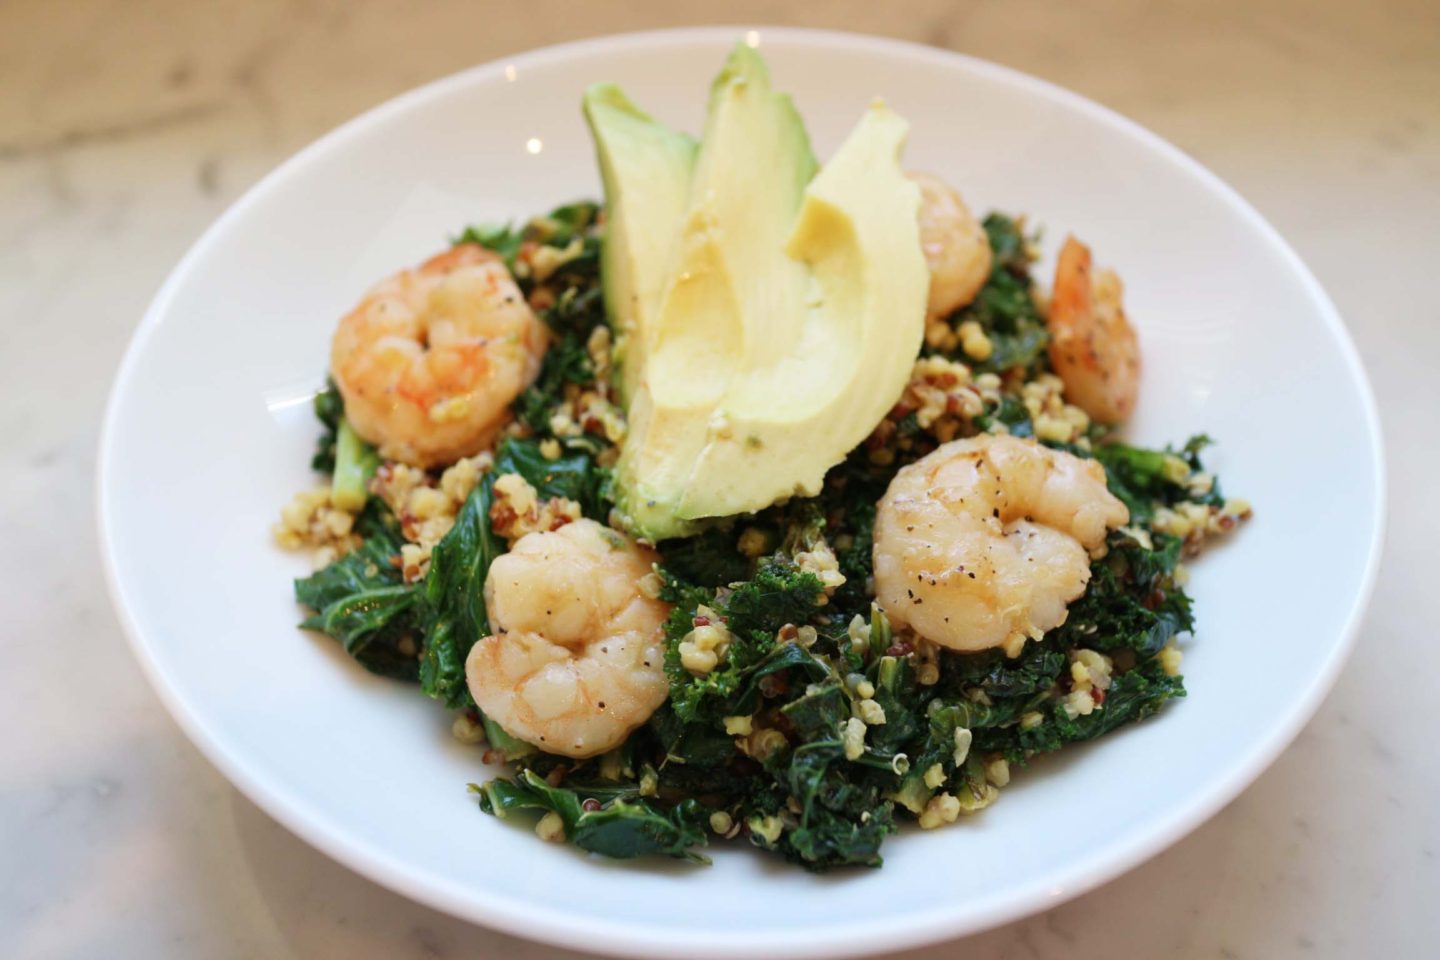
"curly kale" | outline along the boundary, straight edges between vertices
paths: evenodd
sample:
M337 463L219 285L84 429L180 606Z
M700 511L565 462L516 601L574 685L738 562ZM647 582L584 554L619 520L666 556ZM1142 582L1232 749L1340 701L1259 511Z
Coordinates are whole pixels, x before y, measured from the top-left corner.
M526 244L565 249L578 239L585 245L581 255L570 262L576 265L568 269L581 269L592 275L598 275L599 240L591 234L598 221L600 206L592 201L579 201L553 209L548 215L533 218L519 227L511 223L471 225L450 241L456 246L469 243L478 244L498 254L520 283L523 291L528 294L533 286L533 279L527 271L519 268L519 255Z
M783 627L806 623L814 613L825 590L815 575L802 571L786 558L779 555L761 560L752 579L720 592L702 588L669 577L663 596L676 604L666 626L666 671L671 681L670 704L677 717L687 722L701 718L703 712L710 718L722 715L726 702L777 645L776 635ZM730 634L724 665L700 676L694 675L681 664L680 644L695 627L710 624L710 615L697 613L703 605Z
M884 799L881 784L868 779L846 757L840 740L813 740L797 746L789 756L780 780L787 795L786 804L793 799L800 809L795 815L796 825L773 840L761 832L751 832L758 845L776 850L788 859L815 870L845 865L879 866L881 862L879 850L884 838L895 830L892 804Z
M983 432L1004 432L1019 438L1030 438L1034 436L1034 429L1030 414L1020 399L1012 395L1006 394L1001 397L998 403L986 409L975 421L976 428ZM996 430L1003 427L1003 431Z
M1066 623L1051 633L1060 642L1106 652L1130 650L1142 658L1153 657L1178 634L1191 631L1194 625L1190 597L1175 585L1173 577L1180 556L1181 540L1154 532L1155 549L1148 549L1123 534L1111 534L1108 555L1092 564L1090 584L1085 594L1071 605Z
M659 546L667 570L676 580L702 587L717 588L748 579L753 568L753 562L738 551L736 534L732 531L717 527L702 532L693 537L662 542Z
M1069 743L1094 739L1130 722L1141 720L1155 713L1165 701L1186 696L1182 678L1168 675L1156 660L1148 660L1118 676L1106 692L1102 707L1088 714L1071 715L1058 700L1043 706L1041 722L1033 726L1020 725L1008 730L1005 744L991 742L991 749L1001 750L1013 762L1022 761L1035 754L1055 751Z

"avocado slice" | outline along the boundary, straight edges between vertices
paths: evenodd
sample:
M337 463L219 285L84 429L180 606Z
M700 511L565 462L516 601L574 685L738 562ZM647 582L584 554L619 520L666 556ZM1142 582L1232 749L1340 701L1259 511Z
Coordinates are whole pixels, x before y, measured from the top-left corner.
M784 317L797 307L796 287L790 282L771 282L795 212L817 164L799 114L789 96L772 92L767 64L752 48L740 43L712 84L705 128L669 274L650 327L643 376L629 396L630 433L619 464L618 505L634 531L649 538L686 535L696 528L678 513L679 498L707 441L707 424L733 379L750 359L747 354L764 350L765 339L748 336L744 324L748 313Z
M819 175L802 120L789 98L772 91L767 68L757 52L741 44L711 89L706 126L658 306L647 319L644 367L629 396L629 430L617 469L617 506L630 529L650 541L693 533L704 519L757 511L785 497L818 494L825 473L866 436L900 396L921 343L928 279L918 235L919 192L898 167L907 124L882 104L874 104Z
M929 278L918 234L919 189L904 175L899 163L909 124L877 101L810 185L784 249L800 303L781 323L756 316L755 337L767 344L789 344L743 369L711 420L724 423L701 452L677 511L682 518L722 516L759 509L790 495L817 496L826 472L865 439L897 401L909 379L922 343Z
M622 399L627 401L644 369L645 352L644 333L658 304L688 199L698 144L692 136L672 130L645 114L615 84L603 83L591 86L583 97L583 112L594 140L606 199L606 233L601 255L602 287L607 312L615 332L615 362Z

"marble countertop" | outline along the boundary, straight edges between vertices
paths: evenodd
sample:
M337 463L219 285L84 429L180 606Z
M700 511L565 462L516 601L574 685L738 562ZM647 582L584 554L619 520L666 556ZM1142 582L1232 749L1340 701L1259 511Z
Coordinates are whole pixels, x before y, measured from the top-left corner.
M94 452L105 393L131 329L168 270L213 218L271 166L341 120L418 83L507 53L592 34L715 20L715 4L685 1L388 4L374 0L101 3L23 0L0 6L0 544L0 726L10 731L0 749L0 941L12 957L383 958L574 956L481 930L408 902L356 876L292 836L234 791L183 737L141 678L108 604L97 557L92 506ZM1109 885L1049 912L972 938L906 954L905 958L1321 958L1434 956L1440 928L1440 753L1435 746L1440 654L1428 616L1440 522L1432 487L1440 456L1429 432L1440 409L1440 299L1429 286L1440 259L1440 11L1433 2L1219 2L1199 4L923 1L901 5L811 1L728 4L722 16L889 34L965 51L1032 72L1105 102L1177 143L1243 192L1301 252L1347 317L1379 396L1390 452L1391 523L1385 563L1355 657L1318 715L1277 763L1228 808L1175 847ZM1323 423L1279 426L1313 431L1323 443Z

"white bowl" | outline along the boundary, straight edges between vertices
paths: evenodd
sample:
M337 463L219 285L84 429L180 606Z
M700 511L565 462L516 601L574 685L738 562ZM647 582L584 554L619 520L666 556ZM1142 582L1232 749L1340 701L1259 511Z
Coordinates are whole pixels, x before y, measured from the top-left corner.
M1143 344L1146 377L1131 437L1154 444L1206 430L1221 442L1207 457L1231 491L1255 502L1254 523L1192 568L1200 632L1185 648L1189 696L1146 722L1021 771L995 808L940 832L905 832L886 843L884 868L813 876L747 849L720 850L711 868L656 861L620 864L592 858L481 814L464 786L495 773L449 736L447 714L409 687L369 677L328 640L299 632L289 581L307 566L272 546L268 526L293 492L316 482L306 467L316 431L307 400L322 378L333 324L371 282L438 249L467 222L519 218L600 189L578 99L587 83L613 79L666 122L697 130L708 82L741 30L717 29L613 37L543 50L448 77L372 110L292 158L235 204L184 257L147 311L114 384L100 452L100 529L112 597L139 659L180 726L246 795L302 837L359 872L424 903L512 933L576 947L637 955L824 956L893 950L985 928L1060 903L1151 856L1210 816L1257 776L1308 720L1341 666L1374 581L1383 523L1383 460L1374 403L1352 343L1330 302L1290 248L1238 195L1171 145L1092 102L1011 70L937 50L857 36L765 28L756 35L780 88L793 91L823 158L877 93L913 122L907 165L944 174L978 210L1024 211L1046 226L1047 252L1072 230L1122 273Z

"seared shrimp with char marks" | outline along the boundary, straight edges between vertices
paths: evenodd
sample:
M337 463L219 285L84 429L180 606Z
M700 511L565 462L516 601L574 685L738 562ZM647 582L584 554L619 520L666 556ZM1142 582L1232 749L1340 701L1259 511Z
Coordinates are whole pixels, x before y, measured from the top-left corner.
M876 599L893 624L910 627L921 636L943 647L970 652L1001 646L1009 656L1018 655L1024 643L1065 622L1068 603L1081 596L1089 580L1090 552L1102 547L1108 530L1128 522L1128 508L1108 491L1102 465L1016 437L986 434L948 443L897 473L880 503L874 530L874 571Z
M957 191L938 178L926 173L910 173L909 178L919 186L921 193L919 220L922 249L930 275L927 311L931 317L944 317L972 302L989 277L994 257L986 232L970 211Z
M1122 307L1123 286L1114 271L1093 269L1090 249L1071 236L1061 249L1047 322L1051 338L1049 353L1051 366L1064 383L1066 398L1099 423L1116 424L1126 419L1135 409L1140 372L1140 360L1137 336Z
M332 341L331 372L344 401L346 417L359 435L377 446L381 456L424 468L443 465L485 450L509 418L510 404L538 375L546 344L546 331L525 300L501 258L477 244L463 244L379 283L340 323Z
M670 612L669 605L644 595L637 586L659 558L655 552L594 521L583 518L554 531L530 533L492 563L483 590L494 635L483 638L470 650L466 665L467 682L478 707L508 733L549 753L585 759L618 746L665 701L669 688L664 668L663 625Z

